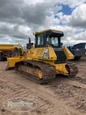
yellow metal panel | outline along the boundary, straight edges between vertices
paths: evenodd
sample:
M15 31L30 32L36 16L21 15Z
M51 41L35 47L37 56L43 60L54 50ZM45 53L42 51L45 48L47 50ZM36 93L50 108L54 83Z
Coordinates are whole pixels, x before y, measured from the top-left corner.
M21 47L21 45L19 44L0 44L0 50L3 51L10 51L14 49L14 47Z
M49 60L57 60L57 57L53 48L52 47L48 47L49 51Z
M38 58L36 59L41 58L42 58L45 48L35 48L34 52L32 57L34 58Z
M42 56L44 51L44 48L42 48L38 51L40 51L38 55Z
M68 75L68 72L66 68L66 63L62 63L64 64L55 64L56 73L59 74Z
M67 47L64 47L62 48L67 58L67 60L69 60L74 59L74 55L71 53Z
M46 47L44 48L35 48L34 52L32 56L33 60L34 59L40 60L38 59L45 60L53 60L51 61L56 60L57 60L57 57L55 53L53 48L51 47ZM44 58L43 57L44 52L47 48L49 52L48 51L49 55L49 58L48 59ZM29 55L28 56L29 58Z
M12 58L7 58L7 65L6 69L14 67L16 62L22 61L26 59L25 58L24 56L16 56Z
M53 66L55 69L56 74L59 74L68 75L68 72L66 68L66 63L59 64L55 64L53 60L44 60L42 61Z

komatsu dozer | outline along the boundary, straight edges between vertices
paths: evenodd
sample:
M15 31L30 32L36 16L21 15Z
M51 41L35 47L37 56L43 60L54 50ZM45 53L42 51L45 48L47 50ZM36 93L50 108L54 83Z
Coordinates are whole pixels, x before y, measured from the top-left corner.
M60 74L65 75L70 77L74 77L78 73L78 69L76 65L74 63L66 61L69 59L73 59L74 57L72 53L68 50L68 48L62 46L61 39L61 37L65 34L61 31L53 30L54 29L50 29L39 32L37 32L33 35L35 35L35 42L34 47L30 40L29 39L29 44L30 48L25 56L17 56L13 58L8 58L8 68L16 66L15 67L15 71L22 75L23 76L29 79L38 83L46 83L53 80L56 76L56 74Z

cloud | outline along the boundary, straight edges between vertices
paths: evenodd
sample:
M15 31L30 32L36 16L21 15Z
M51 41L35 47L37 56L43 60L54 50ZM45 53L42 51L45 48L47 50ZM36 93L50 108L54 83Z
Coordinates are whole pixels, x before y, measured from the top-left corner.
M86 0L79 0L81 1L77 0L54 0L57 6L58 5L67 5L71 8L75 8L79 6L84 3L86 3Z
M13 37L17 37L22 39L23 38L28 37L30 30L31 32L30 28L24 26L14 25L6 23L8 24L4 23L1 23L3 24L0 24L0 31L1 29L0 34L8 35ZM25 29L23 28L25 27Z
M17 24L26 24L24 25L29 24L27 25L35 24L39 25L43 24L44 21L46 17L47 16L51 15L50 8L51 10L51 4L50 4L47 2L38 2L35 4L31 4L35 2L33 2L29 4L25 2L22 0L0 0L0 5L1 3L0 10L0 21L5 22ZM29 1L30 3L30 0Z
M13 19L21 17L22 13L21 9L23 6L23 0L0 0L0 21L2 21L6 22L4 21L9 22L10 20L10 23L12 19L13 21ZM19 8L19 6L20 6L20 7Z
M85 43L85 39L82 38L86 38L86 36L83 34L86 34L85 30L86 24L86 18L85 14L86 10L86 3L85 5L86 0L80 0L82 1L75 0L69 1L71 0L48 0L50 1L42 0L0 0L0 44L3 40L7 42L7 39L9 39L8 41L19 43L25 45L28 40L28 37L31 37L33 42L34 38L33 33L34 32L49 28L53 28L58 30L62 30L65 34L65 35L62 41L64 41L64 45L67 45L70 41L70 44L73 44L78 42L82 39ZM68 7L72 9L72 11L70 15L65 15L64 12L62 12L63 5L68 5ZM56 19L55 17L56 14Z
M35 24L40 26L41 25L42 25L46 18L46 16L50 16L51 14L52 13L48 10L50 10L47 3L46 4L44 3L36 3L38 4L34 4L26 6L23 8L23 12L22 17L25 21L26 22L31 25L31 24Z
M72 12L72 14L69 18L69 24L76 27L86 28L86 4L83 4L79 6Z
M42 2L38 2L35 4L31 3L31 1L29 0L30 4L29 5L27 0L26 2L22 0L21 1L19 0L0 0L0 6L1 4L0 9L0 33L8 36L8 35L15 38L23 38L23 39L28 37L30 34L32 37L32 34L35 30L36 32L38 28L43 25L44 21L45 23L46 16L50 16L52 11L51 12L51 8L50 5L52 5L47 3L47 2L40 3ZM27 5L26 3L27 1Z

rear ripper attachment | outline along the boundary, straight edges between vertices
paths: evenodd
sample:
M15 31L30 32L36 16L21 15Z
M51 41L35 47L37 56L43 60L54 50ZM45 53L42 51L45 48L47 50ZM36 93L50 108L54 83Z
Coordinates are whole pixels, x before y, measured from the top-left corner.
M42 84L47 83L51 81L55 78L56 75L54 67L51 66L51 65L43 63L44 62L39 62L31 60L27 60L25 61L18 62L15 64L15 68L16 72L17 72L23 76L31 80L32 81L36 82L37 83Z

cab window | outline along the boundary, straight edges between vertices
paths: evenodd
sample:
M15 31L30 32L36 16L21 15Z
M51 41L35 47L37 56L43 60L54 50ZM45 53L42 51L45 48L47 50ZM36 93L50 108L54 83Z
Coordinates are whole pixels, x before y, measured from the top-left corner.
M37 45L40 46L38 45L42 46L44 44L43 39L43 34L41 34L37 36Z
M59 38L58 37L54 37L50 36L50 38L48 35L47 40L47 44L57 47L55 46L59 46Z

